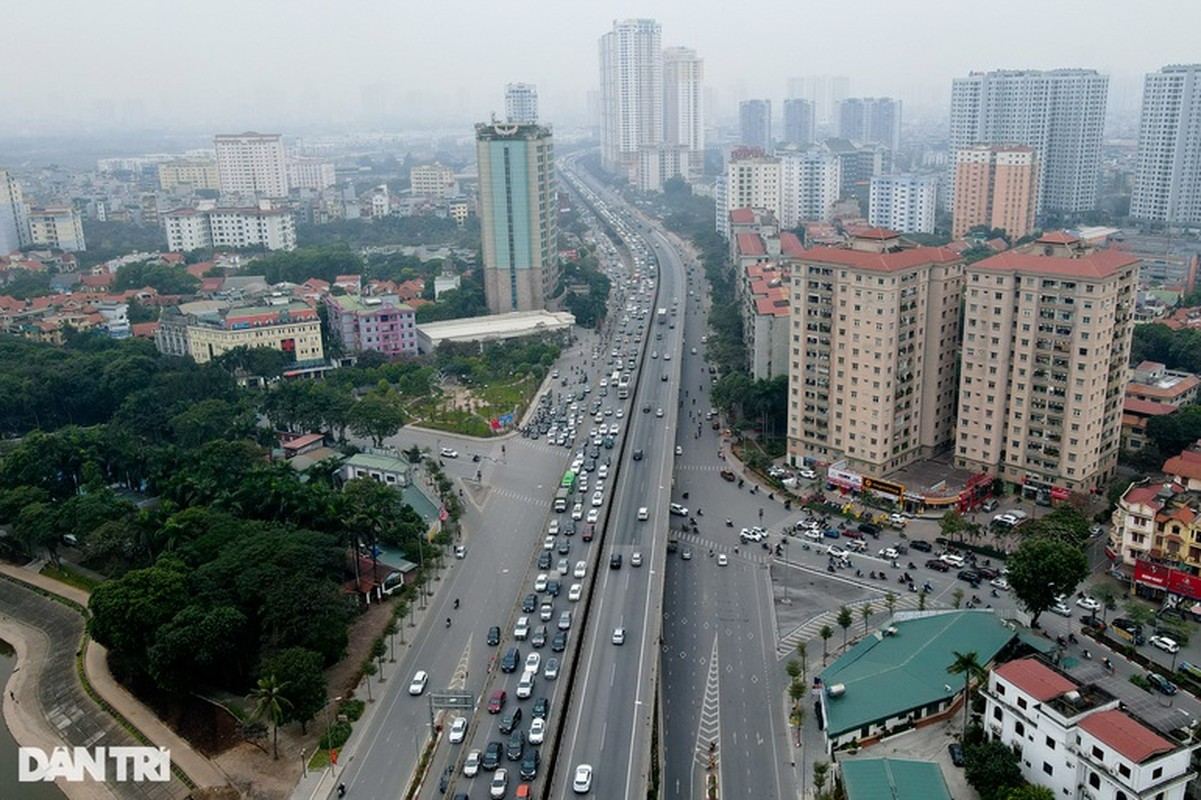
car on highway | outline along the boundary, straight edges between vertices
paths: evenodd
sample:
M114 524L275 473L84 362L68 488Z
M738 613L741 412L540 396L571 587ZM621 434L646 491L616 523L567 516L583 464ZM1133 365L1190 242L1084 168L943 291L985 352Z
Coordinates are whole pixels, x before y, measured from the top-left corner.
M909 547L914 550L928 553L932 552L933 548L929 542L918 539L909 541Z
M840 559L845 558L849 555L847 550L836 545L827 546L826 553L829 557Z
M532 745L539 745L543 743L546 731L546 723L545 719L539 718L534 718L531 722L527 736L527 742Z
M620 569L623 561L621 553L613 553L610 558L609 565L611 569Z
M457 451L451 448L444 447L440 449L440 456L446 458L458 458L459 455Z
M1148 637L1148 643L1166 652L1172 654L1178 653L1180 648L1178 643L1172 638L1159 634Z
M490 783L489 796L495 800L499 800L507 794L508 776L507 769L500 768L496 770Z
M637 519L640 521L645 521L649 519L649 509L646 507L639 507L637 514Z
M959 568L963 566L965 562L964 556L952 553L944 553L939 556L939 560L953 567Z
M551 565L552 554L547 551L540 551L537 564L539 569L549 569Z
M1088 595L1084 595L1076 600L1076 605L1089 611L1099 611L1101 608L1101 603L1093 597Z
M672 502L669 507L670 513L677 516L687 517L689 513L688 508L680 504Z
M552 638L550 645L552 652L561 653L566 649L568 634L568 630L558 630Z
M502 660L501 669L503 673L510 673L515 672L521 660L520 651L517 647L510 647L506 652Z
M498 646L500 642L501 634L500 626L492 626L487 630L486 641L488 646Z
M724 468L720 470L720 477L729 482L733 482L736 480L736 476L734 472L728 468Z
M530 638L530 642L533 647L538 648L545 646L548 633L546 625L538 625L534 630Z
M611 640L614 645L621 645L625 643L626 632L624 627L616 627L613 632Z
M479 772L481 760L481 751L478 749L472 749L468 754L464 762L463 771L463 775L470 778L476 776Z
M578 583L573 583L569 590L568 597L569 602L577 602L581 599L582 593L582 585Z
M584 516L584 509L582 503L575 503L572 509L571 516L573 520L581 520Z
M1149 685L1154 689L1165 695L1171 696L1176 694L1178 690L1176 685L1171 681L1157 673L1152 672L1148 672L1145 677Z
M857 528L860 532L877 538L881 530L879 526L872 523L865 523L867 522L858 524Z
M556 537L552 536L548 536L544 538L543 549L549 551L554 551L556 544Z
M744 528L740 531L739 538L743 544L753 542L757 543L762 541L767 537L767 531L757 527L755 528Z
M539 697L535 702L531 711L531 716L535 718L546 719L549 712L549 699L545 697Z
M506 704L507 694L505 690L495 690L491 696L488 703L487 708L488 713L493 714L497 714L501 712Z
M692 556L692 552L691 548L684 547L681 552L681 556L682 560L691 560Z
M560 523L558 519L554 518L549 522L547 533L552 536L557 535L560 531Z
M532 781L537 777L537 773L540 762L540 755L537 749L532 748L526 751L522 760L520 770L520 777L524 780Z
M878 551L878 557L890 560L898 558L900 554L895 547L885 547Z
M950 571L951 565L940 559L930 559L925 562L925 567L942 572Z
M465 559L467 551L465 546L459 545L454 548L455 559Z
M536 652L532 652L527 655L524 668L526 672L532 671L536 672L539 668L541 663L541 655Z
M593 778L593 769L591 765L585 764L581 764L576 767L573 778L572 787L575 794L586 794L590 792L592 788Z
M539 613L539 619L543 621L548 621L553 618L554 612L554 607L552 603L544 603L540 606Z
M486 745L481 762L481 768L486 771L493 771L497 770L503 760L504 747L503 743L499 741L491 741Z
M634 551L631 555L630 562L632 567L640 567L642 564L642 555L640 551Z
M456 716L452 722L449 731L448 738L450 743L455 744L463 742L466 734L468 722L467 718L463 716Z
M644 451L641 449L635 449L632 454L632 460L637 461L641 461L644 455Z
M509 734L519 727L523 716L521 707L515 707L504 714L501 718L499 724L500 733Z
M728 565L728 558L726 554L722 553L717 555L717 565L723 567Z
M549 579L548 573L540 573L536 578L534 588L536 593L546 592ZM537 602L537 594L532 593L526 595L523 602L522 610L528 613L536 610L532 607L526 607L532 599L534 606Z
M603 492L597 491L593 493L591 500L591 504L593 508L599 507L603 504L604 500L604 496Z
M408 693L412 696L419 696L424 692L428 682L428 673L423 670L418 670L414 675L409 686Z
M821 541L823 538L823 532L819 529L810 528L810 529L805 530L803 536L810 541Z
M573 572L573 577L577 579L581 579L585 577L587 572L587 563L584 559L576 562Z
M514 638L518 640L524 640L528 638L530 630L530 622L528 616L522 616L517 619L514 628Z
M595 524L599 521L600 508L593 508L588 511L586 518L586 522L589 524Z
M970 583L974 586L978 585L980 581L980 575L975 570L969 569L959 570L957 574L957 578Z
M543 677L547 680L553 680L557 679L559 672L559 663L557 658L552 657L548 659L543 671Z

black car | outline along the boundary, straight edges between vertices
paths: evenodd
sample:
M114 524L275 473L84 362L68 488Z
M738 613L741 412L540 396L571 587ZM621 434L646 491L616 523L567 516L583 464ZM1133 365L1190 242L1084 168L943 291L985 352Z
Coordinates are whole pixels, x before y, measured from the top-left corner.
M549 699L545 697L539 697L535 702L532 708L531 714L532 718L537 718L546 719L549 712Z
M521 607L523 612L530 613L536 611L538 604L538 598L536 593L528 593L523 599Z
M910 540L909 546L914 550L928 553L932 552L933 548L931 544L923 540Z
M977 564L973 565L973 570L983 579L987 579L991 580L1000 576L1000 571L994 568Z
M632 458L634 461L638 461L642 460L643 456L643 449L635 449L632 454Z
M560 653L566 649L568 637L568 632L564 630L561 630L556 632L551 642L551 649L553 652Z
M1080 618L1080 626L1096 629L1102 631L1106 629L1106 623L1094 614Z
M576 532L576 522L573 520L568 520L563 524L562 529L565 536L573 536Z
M506 750L506 756L511 761L520 761L524 755L525 749L525 739L523 731L519 730L512 731Z
M874 537L878 537L880 533L880 527L872 523L862 523L858 525L858 530L863 533Z
M439 789L440 793L445 793L451 779L454 775L454 765L449 765L444 770L439 780Z
M547 625L538 625L533 631L530 640L532 647L539 648L545 646L547 639Z
M1178 690L1175 684L1157 673L1149 672L1145 677L1151 687L1163 694L1170 696L1176 694Z
M928 568L943 572L949 571L950 567L947 563L937 559L930 559L925 562L925 566Z
M962 747L958 742L953 742L948 745L948 751L951 759L954 766L959 767L964 767L964 752Z
M559 541L558 546L558 553L561 555L565 555L569 553L571 549L570 540L566 538L564 538Z
M622 565L622 555L618 553L611 554L609 565L611 569L620 569Z
M557 597L560 593L561 589L561 585L558 580L550 580L547 584L546 592L548 596Z
M503 757L504 749L503 743L498 741L492 741L487 744L481 760L481 769L488 771L495 771L500 765Z
M509 734L519 727L522 719L522 708L515 706L503 715L500 720L499 729L501 733Z
M975 571L966 569L964 570L960 570L957 574L958 579L966 581L975 585L979 583L980 575Z
M507 673L515 672L521 660L521 655L518 647L510 647L508 651L504 655L501 666L502 672Z
M536 778L540 760L539 751L535 748L530 748L525 754L520 767L520 777L524 780L532 781Z
M500 642L501 634L500 626L493 626L488 629L486 641L488 646L498 646Z
M542 570L546 570L550 569L552 561L552 555L549 551L544 550L540 552L537 563L538 563L538 568Z

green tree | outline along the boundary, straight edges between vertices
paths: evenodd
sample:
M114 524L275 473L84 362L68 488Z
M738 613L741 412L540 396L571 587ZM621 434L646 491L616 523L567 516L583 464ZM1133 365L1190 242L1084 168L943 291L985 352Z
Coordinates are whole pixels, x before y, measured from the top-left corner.
M398 400L394 396L372 393L365 396L351 406L347 414L350 430L357 436L371 439L374 447L382 447L384 439L395 435L405 423L405 416Z
M181 611L155 632L146 656L146 671L161 689L171 692L186 692L199 683L219 683L225 685L243 684L252 662L247 659L255 650L247 619L241 611L227 604L207 609L203 604L194 603Z
M894 614L896 605L898 601L897 597L893 592L889 591L884 598L884 602L890 616Z
M954 541L959 539L965 531L967 527L967 521L958 511L952 510L945 513L939 521L939 525L942 536L950 541Z
M1118 600L1121 595L1111 584L1101 584L1094 587L1093 592L1093 596L1101 604L1102 616L1102 621L1107 621L1108 612L1116 610Z
M956 609L960 609L965 593L962 588L956 588L953 592L952 596L953 600L953 607Z
M966 741L971 695L971 681L976 680L984 680L986 673L984 667L979 663L977 653L973 651L962 653L958 651L953 651L954 661L946 668L948 673L956 675L962 675L964 679L964 714L962 739Z
M1048 787L1031 784L1026 785L1009 789L1004 796L1004 800L1055 800L1056 797L1053 791Z
M145 663L148 648L158 630L167 624L192 600L186 577L173 563L132 571L119 578L104 582L92 591L89 602L89 630L93 639L110 649L121 660L136 667Z
M1056 596L1071 594L1088 573L1087 559L1079 548L1060 539L1037 535L1023 541L1007 561L1009 572L1008 578L1012 593L1032 616L1032 624L1036 623L1040 615L1054 604Z
M965 762L965 777L970 785L980 794L981 800L1001 800L1009 790L1024 784L1017 756L1012 748L997 740L987 740L978 744L966 744L964 748Z
M789 678L794 681L801 675L801 667L800 662L794 659L790 659L786 664L785 671Z
M368 702L373 702L370 677L376 674L379 670L374 661L370 657L363 662L361 667L368 694Z
M800 660L799 662L801 667L801 676L802 680L807 680L807 647L806 642L802 641L797 643L796 652Z
M324 708L327 701L327 683L323 669L323 660L320 653L300 647L292 647L279 652L265 661L260 671L265 675L281 675L287 678L280 695L287 701L282 718L282 722L298 721L301 725L302 734L307 733L307 724Z
M828 655L828 641L833 635L833 631L829 625L823 625L819 631L819 635L823 642L823 653L822 658L823 662L823 666L826 664Z
M278 680L273 673L259 679L256 687L247 697L255 703L251 716L252 719L269 721L273 729L273 758L278 760L278 729L283 720L290 703L284 695L290 684Z
M868 629L868 624L871 617L874 613L874 608L870 602L864 604L860 609L860 614L864 629L864 635L866 636Z
M814 786L819 797L828 779L830 764L824 761L818 761L813 763L812 768Z
M918 593L918 610L925 610L927 603L928 596L929 592L923 588Z
M847 641L849 628L853 625L854 619L854 614L848 606L842 605L839 609L836 618L836 622L843 631L844 635L844 652L847 646Z

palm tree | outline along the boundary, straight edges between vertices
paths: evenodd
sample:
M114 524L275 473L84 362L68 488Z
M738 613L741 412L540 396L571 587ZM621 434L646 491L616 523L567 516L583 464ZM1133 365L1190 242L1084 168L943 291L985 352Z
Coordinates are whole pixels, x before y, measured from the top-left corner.
M893 592L889 591L884 598L884 603L891 617L894 613L898 598Z
M844 650L846 650L848 633L849 628L853 625L854 619L853 613L847 605L842 605L839 610L836 618L836 622L843 631L844 635Z
M956 609L960 609L965 593L962 588L956 588L953 593L953 607Z
M801 677L803 681L807 679L807 648L805 642L802 641L797 644L796 650L797 654L800 659L801 671Z
M973 678L982 680L986 674L984 667L979 663L977 653L973 651L965 653L953 651L955 659L953 663L946 668L948 673L957 675L962 674L965 682L964 691L964 707L963 740L966 740L966 734L970 701L971 682Z
M289 683L277 681L277 677L273 674L259 679L256 688L249 693L248 698L255 701L255 706L250 717L257 719L268 719L273 724L273 757L278 761L278 728L282 721L285 709L292 705L283 695Z
M819 632L819 634L823 641L823 666L826 664L828 651L828 641L833 635L833 631L829 625L823 625Z
M875 609L870 602L861 607L860 614L864 628L864 633L866 636L868 629L868 623L870 618L874 613Z

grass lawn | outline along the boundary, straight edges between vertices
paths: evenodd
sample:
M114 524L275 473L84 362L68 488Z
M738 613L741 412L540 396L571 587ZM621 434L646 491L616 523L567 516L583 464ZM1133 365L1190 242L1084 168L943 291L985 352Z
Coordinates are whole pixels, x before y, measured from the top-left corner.
M415 423L428 427L449 432L479 437L486 437L496 435L488 422L493 418L513 412L515 420L519 420L529 406L531 399L541 384L541 380L532 376L513 381L499 382L473 386L469 393L473 410L469 411L459 408L447 408L445 404L425 402L410 408Z
M101 582L75 572L69 568L57 568L48 564L41 570L41 574L66 584L90 593Z

